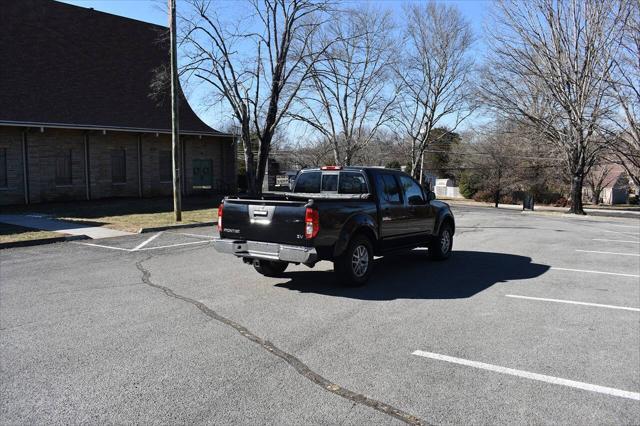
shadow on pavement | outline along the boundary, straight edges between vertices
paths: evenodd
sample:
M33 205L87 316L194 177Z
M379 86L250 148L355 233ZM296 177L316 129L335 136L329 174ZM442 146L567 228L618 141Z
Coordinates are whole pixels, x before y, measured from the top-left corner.
M350 288L341 286L337 281L332 271L293 271L282 275L290 281L278 283L276 287L307 293L315 293L333 296L367 300L420 299L447 299L468 298L499 282L524 280L537 277L545 273L550 267L546 265L532 263L529 257L507 254L470 251L455 251L448 260L440 262L428 261L426 250L415 250L400 254L384 257L375 261L375 269L369 282L364 287Z

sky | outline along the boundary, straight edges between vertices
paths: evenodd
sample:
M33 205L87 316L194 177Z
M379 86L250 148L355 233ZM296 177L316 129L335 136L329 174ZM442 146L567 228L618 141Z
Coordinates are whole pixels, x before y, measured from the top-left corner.
M168 26L168 19L166 11L167 0L57 0L79 6L160 25ZM476 43L475 48L477 55L481 56L484 50L484 43L481 37L483 25L490 5L490 0L439 0L444 3L456 5L471 24L476 35L479 39ZM191 91L182 84L191 106L201 119L214 128L219 128L229 121L228 116L224 107L206 110L199 104L200 91ZM405 0L341 0L341 3L349 5L366 4L392 10L395 16L402 16L402 5L409 2ZM237 12L237 6L243 0L214 0L214 4L219 4L218 11L223 16L228 9L230 15ZM181 0L177 0L178 14L181 6Z

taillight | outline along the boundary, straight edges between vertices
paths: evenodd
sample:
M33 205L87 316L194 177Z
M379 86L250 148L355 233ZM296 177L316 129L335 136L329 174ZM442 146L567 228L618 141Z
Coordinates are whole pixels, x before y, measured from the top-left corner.
M323 166L322 165L321 170L341 170L342 168L342 166Z
M223 203L221 203L218 208L218 220L217 224L218 232L222 232L223 230L223 224L222 220L223 216Z
M307 207L305 214L305 239L311 239L317 236L319 229L319 215L317 210Z

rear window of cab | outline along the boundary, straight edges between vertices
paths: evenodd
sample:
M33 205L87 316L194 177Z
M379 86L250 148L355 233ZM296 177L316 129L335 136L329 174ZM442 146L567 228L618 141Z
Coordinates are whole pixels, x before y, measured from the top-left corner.
M365 194L369 192L366 180L362 173L349 171L331 172L312 171L310 172L303 172L299 174L295 182L294 192L301 193L319 193L323 192L345 194Z

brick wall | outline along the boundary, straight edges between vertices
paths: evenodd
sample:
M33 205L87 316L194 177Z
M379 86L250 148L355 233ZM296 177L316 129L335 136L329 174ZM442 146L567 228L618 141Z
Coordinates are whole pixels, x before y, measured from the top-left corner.
M161 134L157 136L151 134L145 134L140 137L142 137L143 192L143 197L168 196L172 194L172 184L171 180L164 182L161 181L160 162L160 151L171 151L171 135Z
M22 133L20 129L11 127L0 127L0 149L6 149L7 161L7 186L4 188L0 188L0 205L19 204L24 202L24 190L22 140Z
M115 197L137 197L139 193L138 160L138 137L135 133L115 132L104 133L98 132L91 132L89 136L91 199ZM126 182L122 183L114 183L112 175L112 150L125 150Z
M42 132L37 129L30 129L27 134L29 177L29 190L31 202L59 201L86 198L84 155L84 137L83 132L75 130L55 129L46 129ZM67 153L71 151L71 182L67 184L57 184L56 179L56 161L60 153Z
M30 201L34 203L50 201L86 199L85 162L85 134L88 140L90 195L92 199L115 197L138 197L141 191L143 197L170 196L172 192L172 182L161 180L160 161L161 151L171 151L171 136L164 134L144 134L110 131L105 132L46 128L41 132L39 128L32 128L27 131ZM183 136L184 151L183 190L186 195L211 192L231 193L235 192L235 157L230 138ZM22 168L22 127L0 127L0 148L7 148L8 188L0 190L0 205L24 203ZM213 184L211 189L193 189L193 160L211 160L212 166ZM71 182L63 185L56 181L56 162L61 153L71 153ZM127 180L123 183L113 181L112 150L124 150ZM139 164L139 149L142 154L141 171ZM142 176L142 185L140 186L140 172Z

